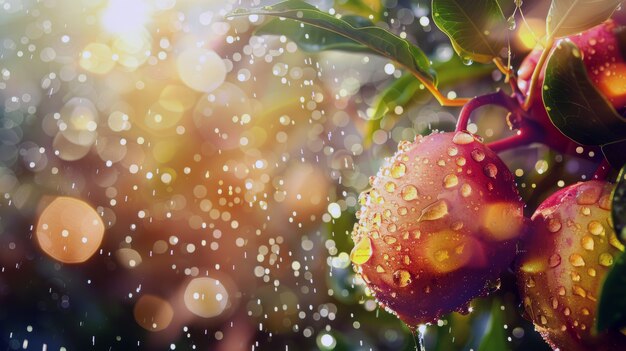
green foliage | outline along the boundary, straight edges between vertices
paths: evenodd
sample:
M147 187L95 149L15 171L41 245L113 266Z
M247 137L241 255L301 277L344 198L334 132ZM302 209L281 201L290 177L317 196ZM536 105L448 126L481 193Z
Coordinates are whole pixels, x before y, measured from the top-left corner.
M579 49L572 42L562 42L554 50L547 64L543 89L543 100L551 120L558 129L569 138L581 144L588 145L602 145L622 140L626 134L626 120L620 116L606 99L595 87L588 77Z
M621 170L617 178L616 185L611 195L612 209L612 219L614 228L618 238L619 238L622 243L626 243L626 164Z
M552 0L546 23L547 33L553 38L557 38L572 35L581 32L601 23L609 18L623 0Z
M597 322L596 326L598 331L603 331L611 329L617 330L626 326L626 299L623 297L626 296L626 255L623 254L616 259L614 265L607 275L603 286L599 301L597 315Z
M510 349L507 341L507 337L504 330L504 314L501 308L501 301L498 299L493 299L490 320L486 333L481 340L478 351L494 351L492 350L505 351Z
M433 18L436 25L449 37L456 52L464 59L484 63L490 62L495 58L508 56L508 23L504 16L501 8L496 0L478 0L474 1L452 0L433 0L432 5Z
M377 21L380 18L382 6L381 0L335 0L334 3L336 7L340 9L344 9L357 15L365 17L370 17Z
M368 47L335 32L304 23L289 19L281 19L275 18L258 27L254 33L258 35L284 35L291 40L298 44L300 49L307 52L317 52L329 50L336 50L352 52L373 53ZM341 18L356 28L369 26L373 26L373 23L367 19L359 16L345 16Z
M347 21L329 14L301 0L288 0L275 5L252 9L237 9L228 16L241 16L253 14L289 18L338 34L368 48L368 52L389 58L411 72L421 80L432 84L436 83L435 72L431 69L430 61L424 52L418 47L386 30L375 26L357 27Z

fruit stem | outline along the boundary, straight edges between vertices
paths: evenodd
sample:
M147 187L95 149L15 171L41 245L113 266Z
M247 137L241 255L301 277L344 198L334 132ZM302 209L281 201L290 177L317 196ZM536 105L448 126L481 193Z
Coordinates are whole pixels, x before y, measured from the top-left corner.
M528 94L524 103L522 107L524 111L528 111L531 106L531 102L534 97L535 93L535 87L539 79L540 74L543 69L544 64L553 48L554 38L550 36L548 39L531 77L529 84L528 90Z
M459 115L456 127L456 131L461 131L466 130L472 113L476 109L485 105L497 105L505 108L510 111L514 111L518 109L519 106L517 101L499 89L497 92L480 96L474 98L464 105Z
M593 180L605 180L608 174L611 170L612 169L609 163L606 159L607 158L603 158L602 162L599 164L597 168L592 177Z
M518 130L516 135L511 136L506 138L489 143L487 145L490 149L497 153L512 149L538 141L537 134L531 129L523 128Z
M415 73L413 74L424 86L433 96L440 104L441 106L448 107L458 107L463 106L471 100L467 98L460 98L450 99L444 96L443 95L436 86L420 75Z

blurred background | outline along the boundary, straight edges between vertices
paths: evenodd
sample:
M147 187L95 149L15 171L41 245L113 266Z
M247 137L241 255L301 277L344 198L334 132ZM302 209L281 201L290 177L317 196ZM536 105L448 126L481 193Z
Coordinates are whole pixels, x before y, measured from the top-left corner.
M390 62L378 57L340 52L306 53L284 36L255 36L254 28L268 19L257 16L224 19L235 8L264 6L276 1L243 0L0 0L0 297L0 343L4 349L55 350L414 350L415 338L398 319L381 309L355 277L349 258L358 194L368 187L368 180L401 141L438 130L453 130L458 108L442 108L422 89L410 90L403 103L377 116L381 92L404 74ZM361 15L423 47L438 69L441 89L449 96L469 97L508 87L494 66L461 62L430 16L430 0L319 0L310 3L342 13ZM522 317L513 276L508 271L494 284L492 298L475 300L470 315L453 314L426 329L424 345L427 350L490 350L489 345L500 345L498 350L544 350L548 348ZM598 155L581 159L555 154L538 144L502 154L515 175L530 212L548 191L591 175ZM512 40L513 64L517 65L542 34L547 1L527 1L523 6L526 23L519 16ZM489 141L509 135L504 110L486 107L476 114L470 129ZM59 239L42 243L41 234L54 225L80 229L86 218L101 218L103 225L79 240ZM514 1L501 1L506 17L514 13ZM70 252L94 252L78 261Z

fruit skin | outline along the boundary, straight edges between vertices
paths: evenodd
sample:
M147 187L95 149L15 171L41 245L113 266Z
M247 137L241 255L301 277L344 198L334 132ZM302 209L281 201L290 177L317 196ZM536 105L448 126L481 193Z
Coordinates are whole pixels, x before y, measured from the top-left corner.
M518 280L522 300L527 313L544 339L555 349L559 348L564 351L611 350L626 350L626 336L616 332L594 336L596 308L601 289L601 285L614 259L623 249L610 226L610 192L613 186L607 182L595 180L572 185L556 192L542 203L532 217L531 233L525 238L522 248L522 254L519 259Z
M626 63L621 53L618 41L615 33L622 29L614 21L609 20L586 31L566 38L577 45L582 53L588 76L594 84L618 112L624 112L626 105ZM542 98L542 92L545 70L545 64L536 85L528 116L531 123L538 123L544 134L537 139L554 149L572 153L580 145L563 135L551 122L544 106ZM527 94L529 82L543 49L535 49L524 59L518 71L518 85L522 93ZM586 151L599 151L597 147L586 146Z
M371 190L362 194L359 200L362 206L356 217L360 218L351 235L356 245L350 256L355 268L380 303L396 314L410 327L436 320L446 313L453 311L465 312L470 300L487 293L489 282L496 280L498 274L510 264L515 256L517 239L524 226L523 206L515 186L513 177L503 162L476 137L466 132L435 133L425 137L417 136L416 141L400 143L398 152L387 160L376 176L371 179Z

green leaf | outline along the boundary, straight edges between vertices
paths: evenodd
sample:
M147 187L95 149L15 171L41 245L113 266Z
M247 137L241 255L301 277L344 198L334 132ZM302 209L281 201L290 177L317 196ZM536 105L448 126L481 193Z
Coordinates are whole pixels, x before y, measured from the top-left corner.
M612 218L613 224L617 237L622 243L626 243L626 165L622 167L622 168L617 178L616 185L611 194Z
M357 15L365 17L371 17L375 20L379 19L381 14L382 4L380 0L337 0L334 2L336 8L348 10Z
M576 45L568 41L561 41L554 50L547 64L545 75L543 91L543 100L550 118L553 123L564 135L581 144L588 145L602 145L624 139L626 135L626 120L620 116L606 99L595 87L588 77L580 52Z
M626 150L626 137L625 139L606 144L601 146L601 148L605 158L614 169L619 169L626 164L626 152L623 151Z
M429 92L423 87L422 83L410 74L405 74L394 81L378 95L373 106L374 112L371 120L368 121L364 135L364 144L369 146L373 137L373 133L380 128L379 119L386 115L397 106L401 106L406 110L411 104L422 99ZM493 66L477 64L468 66L464 65L458 57L455 57L446 62L433 63L433 69L441 74L438 75L439 86L443 88L453 85L458 82L468 83L472 80L483 77L489 74L493 71Z
M226 16L244 16L253 14L260 15L283 17L295 20L336 33L368 48L369 52L389 58L413 73L425 82L434 85L436 81L435 74L430 67L430 62L427 56L420 48L401 38L381 28L373 26L363 27L357 27L342 19L324 12L301 0L288 0L275 5L252 9L238 9Z
M596 327L598 331L604 331L610 329L619 329L626 326L626 255L622 253L615 261L614 265L608 273L604 281L598 304L597 319Z
M432 5L433 18L436 25L449 37L454 48L458 55L465 59L483 63L487 63L498 57L505 57L508 53L508 23L504 16L501 8L496 0L475 0L471 1L461 0L433 0Z
M368 47L346 37L331 31L293 20L276 18L265 23L256 29L255 34L260 35L284 35L298 45L301 50L308 52L318 52L328 50L337 50L353 52L373 53ZM344 16L342 19L355 27L360 27L373 26L373 23L365 18L358 16Z
M505 351L510 349L507 341L507 337L504 331L504 316L501 307L501 301L498 299L494 299L492 304L490 321L485 334L481 340L478 351L494 351L492 350Z
M547 18L546 25L548 35L553 38L557 38L572 35L586 30L603 22L608 19L623 0L552 0Z

